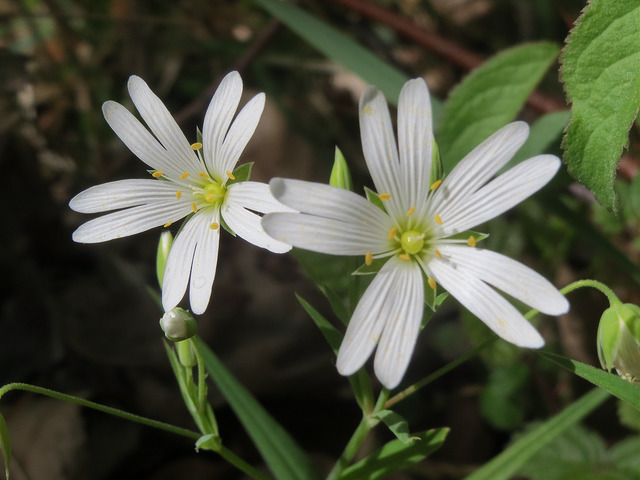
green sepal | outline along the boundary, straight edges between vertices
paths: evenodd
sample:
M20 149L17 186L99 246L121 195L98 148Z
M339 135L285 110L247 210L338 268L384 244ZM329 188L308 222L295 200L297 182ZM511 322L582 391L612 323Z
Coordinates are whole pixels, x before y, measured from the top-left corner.
M197 125L196 130L196 134L197 142L203 144L203 138L202 133L199 127Z
M2 453L3 458L5 467L5 474L6 480L9 480L10 474L10 463L12 454L11 451L11 446L9 433L7 425L4 417L0 412L0 450Z
M365 186L364 188L367 200L374 204L374 205L378 207L386 213L386 208L385 208L383 203L379 196L376 192Z
M444 170L442 161L437 143L434 138L433 145L432 160L430 176L430 181L429 185L431 185L438 180L442 179L444 174Z
M409 434L409 427L407 421L402 416L395 412L390 410L381 410L370 417L382 421L399 440L406 445L410 445L416 441L420 441L420 437Z
M250 180L251 175L254 162L248 162L237 167L232 173L235 178L233 179L229 178L226 185L230 185L236 183Z
M468 231L461 232L447 237L447 241L452 239L457 240L467 240L472 235L475 239L476 243L478 243L485 239L489 237L489 234L484 233L471 230L466 230Z
M336 145L335 151L334 160L329 183L332 186L353 192L353 184L351 175L345 159L340 149Z
M378 273L382 266L392 257L388 256L383 258L373 259L371 265L364 263L354 271L353 270L352 275L369 275Z
M405 469L421 461L442 446L449 432L449 428L440 428L414 434L419 440L407 445L399 440L394 440L386 444L381 448L354 464L346 468L338 478L342 480L375 480L383 478L394 472Z
M195 443L196 451L199 451L200 449L213 451L218 452L222 446L222 442L221 437L217 434L207 434L200 437Z
M235 232L227 225L221 214L219 220L221 225L223 229L233 236L235 237L237 236Z
M343 334L339 331L312 306L296 293L296 297L301 305L316 324L334 352L336 356L343 339ZM368 413L373 410L374 404L372 386L368 375L362 367L354 374L348 377L357 402L363 411L363 412Z
M173 241L173 237L170 231L163 231L160 235L157 251L156 260L156 272L157 278L160 288L162 288L165 268L168 257Z

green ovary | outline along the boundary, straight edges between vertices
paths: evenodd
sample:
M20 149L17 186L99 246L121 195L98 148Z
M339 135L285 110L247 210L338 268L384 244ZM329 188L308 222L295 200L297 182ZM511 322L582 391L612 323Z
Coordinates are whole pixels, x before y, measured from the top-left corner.
M403 233L401 237L400 242L402 249L408 254L416 254L420 252L423 248L424 244L424 234L416 231L411 230Z
M226 193L226 188L218 183L213 182L206 185L203 189L204 191L203 196L206 201L211 204L216 204L222 201Z

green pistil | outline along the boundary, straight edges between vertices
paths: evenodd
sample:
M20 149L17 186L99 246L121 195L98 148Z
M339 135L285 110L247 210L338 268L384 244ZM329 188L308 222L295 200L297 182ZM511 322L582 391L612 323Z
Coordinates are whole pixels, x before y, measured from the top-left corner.
M412 230L403 233L400 239L400 244L405 253L413 255L419 253L423 248L424 244L424 240L425 234Z
M226 193L226 188L218 183L212 182L203 187L203 192L204 190L203 196L206 202L211 204L215 204L220 202L223 200Z

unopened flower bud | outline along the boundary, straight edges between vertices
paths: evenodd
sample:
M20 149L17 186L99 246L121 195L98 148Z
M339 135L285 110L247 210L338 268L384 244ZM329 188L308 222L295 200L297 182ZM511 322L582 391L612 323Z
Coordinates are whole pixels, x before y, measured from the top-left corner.
M160 325L166 336L170 341L175 342L186 340L194 336L197 331L197 325L195 320L191 314L187 311L178 307L177 307L167 312L166 312L160 320Z
M342 153L338 147L336 147L333 167L331 172L329 184L332 186L351 191L353 190L353 185L351 175L345 159Z
M598 329L597 342L599 359L603 368L609 371L613 369L624 379L635 383L640 382L640 307L632 304L613 303L603 314Z

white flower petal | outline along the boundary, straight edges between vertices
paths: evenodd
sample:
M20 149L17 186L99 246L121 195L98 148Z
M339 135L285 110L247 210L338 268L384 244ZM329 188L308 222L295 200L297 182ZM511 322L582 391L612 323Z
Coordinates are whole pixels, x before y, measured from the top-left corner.
M448 209L440 215L443 222L443 234L448 235L470 229L505 212L542 188L555 175L561 164L559 159L552 155L541 155L527 160L512 168L483 187L454 209Z
M380 231L389 232L394 225L390 217L383 211L361 196L349 191L328 185L305 181L275 178L270 181L271 191L276 199L288 206L300 212L347 222L365 225L378 226Z
M190 143L186 138L180 128L163 103L140 77L131 76L128 83L128 89L131 97L137 109L151 130L171 156L172 160L180 171L197 172L203 168L199 159L190 147Z
M390 194L391 198L384 203L391 217L397 217L407 211L410 207L404 183L398 176L399 163L397 147L387 103L382 93L374 87L368 87L361 97L359 106L361 135L363 150L366 163L378 193L383 194Z
M444 258L451 257L457 264L464 264L464 268L474 276L490 284L511 296L538 310L543 313L551 315L558 315L566 313L569 309L569 302L549 281L533 270L523 264L503 255L489 250L453 245L443 245L438 248Z
M116 134L129 149L135 155L146 164L153 169L162 171L171 178L177 178L186 170L171 158L169 153L147 129L141 124L137 118L123 106L116 102L112 101L108 101L103 104L102 109L105 119L109 125Z
M167 223L177 221L191 212L191 205L174 200L163 204L145 204L108 214L89 221L80 226L72 235L73 240L79 243L96 243L133 235Z
M398 108L398 144L400 159L399 175L404 182L404 187L407 193L407 198L411 206L420 206L424 204L428 194L433 154L433 144L432 121L430 98L426 84L423 79L419 78L410 81L405 84L400 94Z
M201 314L205 312L208 305L216 272L219 246L220 228L211 229L210 225L219 223L219 211L216 207L203 210L201 215L196 215L189 221L195 223L196 246L192 265L189 292L191 310L196 314Z
M461 263L456 263L455 258L441 259L435 257L429 264L429 268L438 282L465 307L482 321L498 335L507 341L521 347L532 348L541 348L544 344L544 340L536 330L515 307L488 285L474 275L473 271L467 268Z
M392 285L389 294L388 314L375 356L374 367L376 376L385 387L389 389L395 388L401 381L405 373L412 355L420 328L424 306L424 283L421 270L417 263L400 259L393 256L386 265L392 262L396 264L394 267L399 273L397 281Z
M195 250L201 234L204 223L198 220L203 217L204 210L201 210L188 220L184 225L175 239L170 250L166 265L163 279L162 294L162 303L165 311L169 311L178 305L182 299L186 291L189 281Z
M296 247L323 253L338 255L363 255L369 252L374 254L389 251L392 247L392 242L387 238L386 234L373 226L354 224L332 219L299 213L271 213L264 216L262 220L262 225L267 234L277 240Z
M394 318L393 309L398 297L398 292L396 288L404 274L404 269L398 268L398 264L391 258L376 275L362 296L350 320L337 356L337 369L343 375L351 375L361 368L371 354L377 343L384 326L390 317Z
M227 170L232 172L241 154L254 133L263 111L265 103L265 96L263 92L254 97L245 105L236 118L230 128L214 163L219 170L213 170L221 176L225 175Z
M268 235L264 230L261 224L262 217L249 211L240 203L235 202L227 198L222 207L222 215L225 221L232 231L250 243L275 253L284 253L292 249L290 245L279 241Z
M245 181L232 184L228 186L226 200L234 203L243 205L247 209L261 213L284 212L293 212L294 210L276 200L272 194L268 184L259 182Z
M458 205L464 202L506 164L527 139L529 130L528 125L523 122L514 122L503 127L474 149L458 163L435 192L432 198L432 214L438 214L443 218L451 212L458 210Z
M221 161L220 156L220 151L232 120L238 107L242 93L243 87L242 80L238 72L233 71L226 75L220 83L209 105L204 118L202 135L203 139L203 154L207 167L210 172L222 175L221 178L226 178L224 175L226 170L220 171L219 165Z
M95 213L124 208L150 203L166 203L176 199L176 186L170 182L153 179L130 179L111 182L91 187L72 198L69 203L70 208L80 213Z

